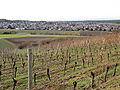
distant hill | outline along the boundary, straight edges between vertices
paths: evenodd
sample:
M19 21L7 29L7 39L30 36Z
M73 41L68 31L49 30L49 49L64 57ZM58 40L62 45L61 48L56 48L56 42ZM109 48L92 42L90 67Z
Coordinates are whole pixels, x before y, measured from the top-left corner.
M0 19L0 22L10 22L11 20L4 19Z
M4 19L0 19L0 22L39 22L37 23L42 22L94 22L107 23L113 23L120 24L120 20L91 20L77 21L36 21L22 20L10 20Z
M84 21L87 22L94 22L107 23L113 23L120 24L120 20L92 20L94 21L91 20L89 21Z

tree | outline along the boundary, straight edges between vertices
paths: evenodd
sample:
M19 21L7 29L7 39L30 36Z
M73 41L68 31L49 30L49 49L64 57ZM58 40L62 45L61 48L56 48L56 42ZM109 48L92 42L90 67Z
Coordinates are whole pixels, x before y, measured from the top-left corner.
M16 29L10 25L9 24L8 29Z

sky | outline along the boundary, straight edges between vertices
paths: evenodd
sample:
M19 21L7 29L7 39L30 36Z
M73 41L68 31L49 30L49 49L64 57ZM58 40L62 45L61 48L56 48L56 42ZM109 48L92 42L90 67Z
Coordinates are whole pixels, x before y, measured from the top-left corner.
M23 20L40 21L70 21L87 20L100 20L119 19L120 21L120 0L0 0L0 19L18 20Z

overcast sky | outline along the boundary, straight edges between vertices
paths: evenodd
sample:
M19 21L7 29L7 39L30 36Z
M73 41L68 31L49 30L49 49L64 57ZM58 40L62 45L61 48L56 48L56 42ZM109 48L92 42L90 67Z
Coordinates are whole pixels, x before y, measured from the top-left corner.
M84 20L107 19L119 19L120 21L120 0L0 0L0 18L4 19L17 20L35 20L39 21L43 20L48 21L55 21L72 20Z

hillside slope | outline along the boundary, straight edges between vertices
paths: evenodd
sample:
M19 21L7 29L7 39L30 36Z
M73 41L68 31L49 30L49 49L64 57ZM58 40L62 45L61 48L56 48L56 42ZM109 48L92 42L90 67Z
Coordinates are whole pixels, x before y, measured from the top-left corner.
M14 45L6 40L2 39L0 39L0 48L10 48L14 47Z

